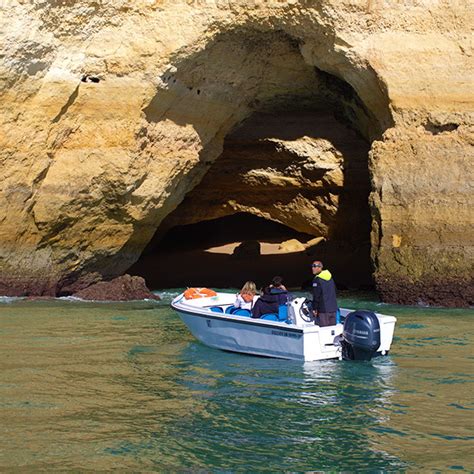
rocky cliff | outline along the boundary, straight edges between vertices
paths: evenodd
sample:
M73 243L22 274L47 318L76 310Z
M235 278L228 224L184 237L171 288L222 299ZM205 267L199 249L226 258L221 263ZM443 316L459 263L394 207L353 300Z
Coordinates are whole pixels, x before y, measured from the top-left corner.
M376 286L385 301L460 305L473 304L473 226L472 7L469 3L438 0L246 0L238 1L214 0L7 0L2 2L0 83L2 109L0 135L0 294L65 294L122 274L134 263L163 222L169 226L246 211L320 237L336 238L352 227L369 228ZM228 173L237 178L239 193L226 191ZM197 201L206 205L206 215L199 216Z

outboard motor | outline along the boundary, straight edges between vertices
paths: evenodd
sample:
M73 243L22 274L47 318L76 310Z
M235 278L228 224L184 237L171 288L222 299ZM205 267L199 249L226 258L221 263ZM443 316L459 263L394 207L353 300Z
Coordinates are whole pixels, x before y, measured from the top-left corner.
M363 310L360 310L349 313L345 318L342 337L342 356L344 360L370 360L377 351L380 346L380 326L378 318L373 312Z

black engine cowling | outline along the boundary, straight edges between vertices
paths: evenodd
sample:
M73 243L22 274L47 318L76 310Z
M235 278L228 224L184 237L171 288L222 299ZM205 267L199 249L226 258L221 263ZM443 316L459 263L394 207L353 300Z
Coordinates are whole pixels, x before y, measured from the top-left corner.
M360 310L349 313L345 318L342 337L342 357L346 360L370 360L377 351L380 346L380 326L378 318L373 312L363 310Z

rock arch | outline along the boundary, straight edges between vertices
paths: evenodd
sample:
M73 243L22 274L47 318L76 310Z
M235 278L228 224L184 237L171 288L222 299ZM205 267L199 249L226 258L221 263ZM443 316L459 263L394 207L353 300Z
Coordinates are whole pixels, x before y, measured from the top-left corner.
M159 206L156 211L167 218L158 232L163 232L171 226L187 224L241 212L249 212L281 223L315 236L336 237L345 233L353 239L355 248L368 243L370 231L368 153L371 140L380 136L386 123L390 123L387 97L384 109L370 110L349 83L307 62L311 55L300 41L281 31L262 31L246 28L220 34L195 53L178 55L176 62L161 76L161 87L144 110L146 122L140 137L142 150L153 161L163 156L168 165L171 154L175 169L182 169L184 174L177 174L176 184L167 202ZM248 193L243 202L232 198L232 192L223 197L219 182L224 189L232 186L232 176L238 183L233 192ZM237 150L253 145L259 148L260 157L253 161ZM374 72L368 67L364 72L369 79L356 81L366 87ZM268 205L268 198L274 192L278 194L273 205ZM239 172L228 177L240 158ZM163 147L168 133L172 150ZM188 198L169 216L186 194ZM182 143L176 151L176 134ZM226 151L222 152L225 139L228 143ZM352 200L352 207L346 204Z

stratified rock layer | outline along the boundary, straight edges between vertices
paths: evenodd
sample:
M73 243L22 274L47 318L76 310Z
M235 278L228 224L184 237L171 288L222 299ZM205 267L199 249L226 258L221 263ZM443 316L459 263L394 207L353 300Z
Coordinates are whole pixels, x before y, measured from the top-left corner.
M366 218L344 203L370 195L372 261L380 294L389 301L472 304L473 214L472 41L471 37L472 11L468 2L390 2L352 0L229 2L197 2L128 0L27 2L11 0L3 4L0 77L2 109L0 136L0 294L52 295L73 293L103 278L111 279L125 272L137 259L162 222L193 190L221 197L209 207L210 214L250 212L323 237L333 238L352 217L356 223ZM243 165L240 185L249 198L232 199L221 190L205 187L206 180L245 159L241 138L232 146L232 131L254 113L278 116L282 111L319 114L319 118L336 117L337 129L360 135L357 147L342 148L336 138L321 134L282 138L273 129L249 145L259 154L258 166ZM369 187L358 187L350 166L360 162L361 142L368 148ZM279 188L284 205L257 196L259 186L263 193ZM446 292L439 290L439 281L446 282ZM230 145L221 155L226 135Z

